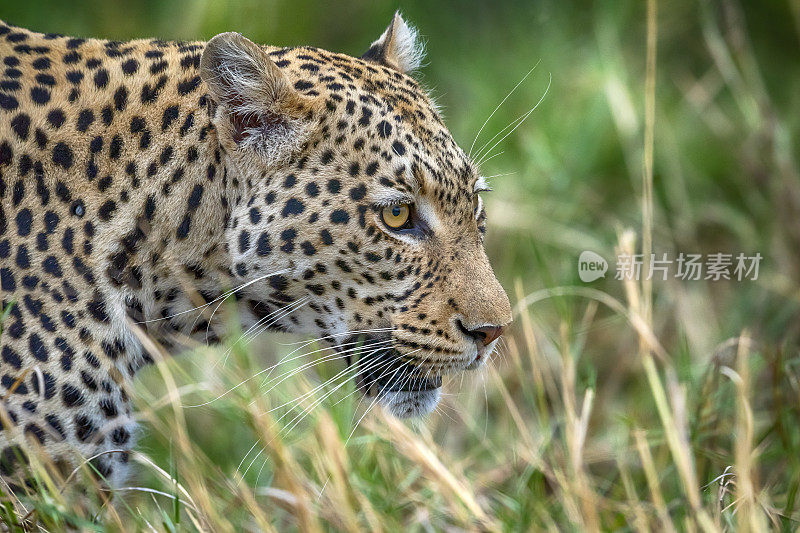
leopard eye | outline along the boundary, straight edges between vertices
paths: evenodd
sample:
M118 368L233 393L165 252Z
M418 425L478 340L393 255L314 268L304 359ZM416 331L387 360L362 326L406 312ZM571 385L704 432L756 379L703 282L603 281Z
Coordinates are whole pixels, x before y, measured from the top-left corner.
M381 211L381 216L382 220L386 226L392 229L401 229L409 222L411 213L411 206L408 204L396 204L383 207Z

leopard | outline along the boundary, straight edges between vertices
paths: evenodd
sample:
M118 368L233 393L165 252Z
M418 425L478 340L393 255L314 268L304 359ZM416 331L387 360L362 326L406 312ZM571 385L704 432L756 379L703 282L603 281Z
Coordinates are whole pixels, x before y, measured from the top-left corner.
M193 338L218 343L228 324L207 310L232 300L243 328L259 328L313 336L351 365L358 389L398 418L430 414L441 397L442 377L483 368L512 319L510 301L493 271L484 246L486 219L482 193L491 190L476 165L454 139L429 91L416 78L425 55L421 37L399 12L360 58L309 46L280 47L256 44L237 32L220 33L206 42L151 39L117 41L39 33L0 21L0 286L6 318L0 338L0 477L5 480L24 467L27 455L37 450L68 466L88 462L110 487L125 481L140 430L134 408L136 372L167 354L178 354Z

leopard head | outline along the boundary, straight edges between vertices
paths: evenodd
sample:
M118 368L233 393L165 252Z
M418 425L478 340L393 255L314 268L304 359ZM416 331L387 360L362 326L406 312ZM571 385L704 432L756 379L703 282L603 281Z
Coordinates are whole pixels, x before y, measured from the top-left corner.
M226 232L232 271L257 317L272 327L327 339L352 365L359 387L400 417L429 413L438 401L442 375L480 367L488 359L511 315L509 300L495 276L483 247L485 215L480 193L488 188L472 161L454 141L432 100L411 75L423 57L415 31L397 14L389 26L360 59L309 47L279 48L262 47L235 33L219 34L208 43L201 60L202 77L216 106L213 118L229 177L238 187Z

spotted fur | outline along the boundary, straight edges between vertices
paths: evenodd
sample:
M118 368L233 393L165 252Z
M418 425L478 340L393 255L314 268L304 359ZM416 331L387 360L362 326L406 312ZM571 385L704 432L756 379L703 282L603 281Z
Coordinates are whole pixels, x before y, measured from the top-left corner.
M3 308L13 303L0 343L1 418L0 475L13 474L20 451L39 445L55 458L74 464L76 456L90 457L111 485L122 481L135 433L129 385L137 370L152 360L137 334L141 331L173 351L187 335L205 339L221 325L193 309L234 290L245 326L268 318L272 328L327 337L340 346L355 331L382 330L391 342L394 361L403 361L405 374L423 370L428 378L480 365L494 345L481 330L510 322L510 305L489 264L482 245L484 215L476 192L484 186L472 163L453 140L431 100L407 71L420 65L421 55L413 30L398 16L361 59L310 47L281 48L258 46L236 33L221 34L208 42L108 41L40 34L0 22L0 284ZM438 384L419 390L379 390L379 399L400 417L430 411L438 398ZM398 202L414 205L414 229L396 232L380 221L381 207Z

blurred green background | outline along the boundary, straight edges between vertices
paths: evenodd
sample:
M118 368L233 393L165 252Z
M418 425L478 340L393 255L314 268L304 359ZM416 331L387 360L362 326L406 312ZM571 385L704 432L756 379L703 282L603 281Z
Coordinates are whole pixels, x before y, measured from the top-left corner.
M437 485L437 469L421 467L417 456L400 450L372 424L342 446L351 463L344 476L353 488L358 527L434 529L450 526L522 530L569 522L578 531L598 524L604 529L668 526L658 509L660 501L681 529L693 514L692 499L675 468L675 451L667 446L649 385L638 361L637 335L620 314L553 290L558 287L591 287L625 302L625 287L613 277L615 248L626 229L641 237L646 37L646 1L429 1L403 2L337 1L24 1L0 0L0 18L33 30L120 40L147 37L204 41L219 32L235 30L257 42L275 45L311 45L359 56L385 28L396 8L419 29L427 48L426 64L418 76L436 99L456 139L467 150L489 114L533 67L533 72L495 113L474 145L480 147L543 99L524 124L492 150L481 171L490 178L488 251L512 302L537 290L543 297L519 313L504 350L487 375L448 384L444 408L416 430L424 442L439 444L446 468L453 469L491 518L475 522L472 505ZM719 476L736 461L735 444L742 437L736 392L719 368L736 365L735 339L745 330L754 338L751 379L756 489L763 512L780 528L796 528L800 467L798 348L800 329L800 179L797 162L800 97L800 4L792 0L755 2L671 0L658 5L655 132L653 249L657 253L759 253L764 257L757 281L655 281L652 328L670 358L659 370L686 395L686 436L702 501L720 528L735 521ZM220 521L249 528L256 509L289 508L267 521L281 529L297 511L269 487L286 487L277 470L260 478L247 474L259 504L232 495L229 484L260 426L245 409L259 393L257 388L247 395L186 415L197 457L186 468L203 469L213 499L238 502L229 516L219 504ZM222 351L204 350L170 364L190 393L206 390L205 400L257 371L281 352L285 337L264 335L248 350L234 344L238 369L223 377L209 375L209 362L220 359ZM165 469L177 464L172 423L164 422L161 375L153 370L140 387L151 404L141 404L153 426L140 447ZM302 483L319 489L330 465L318 444L319 419L305 433L293 431L287 442L298 451ZM576 465L570 435L570 394L585 398L589 390L594 401ZM587 286L577 277L577 258L582 250L594 250L612 263L610 275ZM348 528L339 503L321 498L311 506L328 528ZM326 406L342 436L347 437L359 406L350 401ZM664 494L655 496L642 451L633 444L634 429L643 429ZM158 477L142 475L142 483L156 486ZM598 504L594 522L587 501ZM293 389L273 393L291 399ZM674 410L682 404L670 395Z

